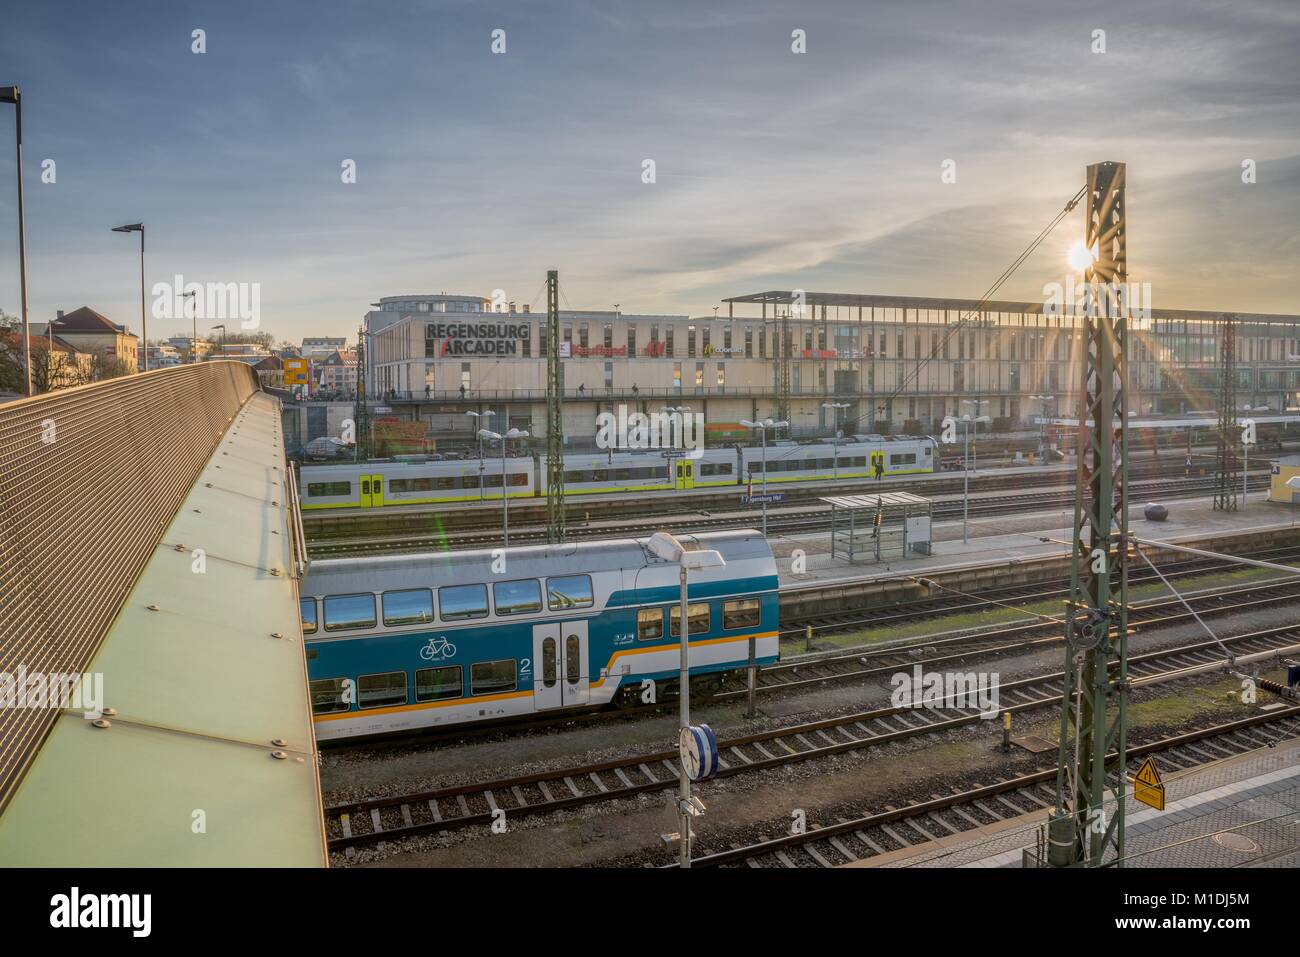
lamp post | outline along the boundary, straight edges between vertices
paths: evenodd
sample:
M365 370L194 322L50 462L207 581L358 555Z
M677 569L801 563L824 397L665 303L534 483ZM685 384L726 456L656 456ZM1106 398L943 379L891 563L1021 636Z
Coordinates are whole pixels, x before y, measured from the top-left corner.
M1248 492L1248 478L1249 474L1248 457L1250 443L1246 441L1247 436L1244 429L1242 438L1243 446L1243 507L1246 503L1246 499ZM1266 412L1270 410L1267 405L1252 408L1248 402L1243 406L1243 411L1250 412Z
M1038 401L1042 404L1040 408L1040 439L1039 454L1041 459L1046 459L1047 451L1046 431L1047 403L1056 401L1056 396L1052 395L1032 395L1031 399Z
M961 400L961 405L969 405L974 407L973 413L979 421L991 422L991 418L987 416L979 417L979 410L981 405L989 403L992 400L982 399L974 400ZM977 463L977 448L970 466L972 471L978 474ZM968 449L968 456L970 454Z
M673 536L666 532L657 532L647 541L647 548L654 556L679 565L679 626L678 633L680 645L679 682L679 740L689 733L689 635L688 570L725 566L725 561L720 553L714 550L688 550ZM690 868L690 818L699 812L692 800L691 785L684 761L679 758L679 861L682 868Z
M850 408L848 403L827 402L822 404L822 408L831 409L833 413L835 431L834 448L834 456L833 477L838 479L838 444L841 435L839 417L841 411Z
M766 436L768 428L774 430L783 427L788 427L789 423L785 421L774 422L771 418L756 422L743 419L740 424L748 428L759 430L762 444L762 529L765 539L767 535L767 480L766 457Z
M146 316L145 303L145 267L144 263L145 241L145 228L143 222L113 227L112 231L125 233L140 232L140 291L141 313L141 340L143 348L143 372L149 372Z
M226 327L224 324L218 324L211 327L211 330L221 329L220 348L223 359L224 357L224 343Z
M973 419L968 415L964 415L958 420L962 422L965 442L965 452L963 461L964 467L963 520L963 544L968 544L969 482L970 471L969 464L970 438L970 427L973 423L977 427L980 422L991 422L990 418L986 416L977 417Z
M197 308L196 291L182 292L182 300L191 299L192 326L191 351L190 364L197 364Z
M15 108L15 153L16 161L18 238L23 356L26 381L26 396L33 395L30 347L27 278L25 250L25 224L22 170L21 91L17 85L0 87L0 102L13 104Z
M510 439L528 438L531 432L511 428L504 435L484 429L478 431L479 439L499 440L501 444L502 470L503 546L508 549L508 501L507 492L508 488L506 468L506 441Z
M473 417L475 424L478 428L478 449L480 488L480 505L484 503L485 499L483 479L485 467L482 441L485 423L480 420L494 416L492 409L480 413L472 410L467 410L465 415Z

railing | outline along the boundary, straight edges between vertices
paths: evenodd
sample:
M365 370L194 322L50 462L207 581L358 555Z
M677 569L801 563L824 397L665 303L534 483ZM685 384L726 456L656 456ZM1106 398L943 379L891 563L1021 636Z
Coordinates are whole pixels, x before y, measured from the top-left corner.
M20 400L0 407L0 674L82 675L157 545L237 411L259 387L255 371L240 362L215 361L158 370ZM0 708L0 808L7 802L60 713L56 707Z

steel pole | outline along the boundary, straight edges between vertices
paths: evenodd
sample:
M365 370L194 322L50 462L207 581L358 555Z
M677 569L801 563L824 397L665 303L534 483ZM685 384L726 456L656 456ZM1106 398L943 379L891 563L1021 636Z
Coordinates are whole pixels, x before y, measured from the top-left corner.
M766 457L766 427L761 427L760 432L762 444L762 459L763 473L762 492L763 496L762 509L762 529L765 539L768 533L767 514L767 480Z
M506 480L506 437L503 432L501 441L502 453L502 477L503 499L503 547L508 548L508 502Z
M963 423L967 426L964 430L965 442L965 451L963 460L964 468L963 521L963 544L968 544L968 521L970 464L969 459L969 423Z
M689 726L689 633L688 610L688 575L684 552L679 561L680 593L680 619L679 636L680 640L679 739ZM691 856L690 845L690 816L691 786L684 761L679 753L679 780L680 796L679 819L679 844L680 864L681 868L689 868Z
M149 371L145 298L145 226L141 224L140 233L141 237L140 250L140 283L141 313L143 360L143 372Z
M28 293L25 248L25 222L22 165L21 100L21 92L15 87L15 146L17 181L17 210L20 278L21 314L23 349L23 357L26 381L26 396L33 396L31 354L30 349Z

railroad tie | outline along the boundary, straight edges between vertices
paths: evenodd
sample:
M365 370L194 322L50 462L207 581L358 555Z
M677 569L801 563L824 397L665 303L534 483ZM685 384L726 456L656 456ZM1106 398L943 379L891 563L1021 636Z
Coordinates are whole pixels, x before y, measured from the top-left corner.
M952 813L961 818L973 827L978 828L982 826L978 820L958 806L954 806L949 809Z
M483 792L485 798L491 812L495 813L498 809L498 806L491 788Z
M1054 802L1044 800L1037 795L1031 787L1027 789L1022 789L1019 793L1035 803L1041 808L1050 806Z
M833 746L842 743L842 742L837 741L828 734L825 729L818 729L816 733L829 744Z
M793 869L797 869L797 866L791 858L782 850L777 850L775 853L776 858L787 868Z
M351 816L347 813L343 813L340 817L340 822L344 838L349 838L352 836L351 823ZM350 858L355 857L355 848L349 845L345 850L345 857Z
M638 765L638 767L646 777L650 783L659 783L657 778L653 774L648 766L643 763Z
M378 808L371 808L371 819L374 834L381 834L384 830L381 820L380 812ZM385 847L387 842L380 841L378 846L381 850Z
M839 853L850 862L858 860L858 856L851 851L838 837L832 836L827 840L835 849Z
M400 808L404 824L408 828L413 826L413 820L411 810L408 804L403 803Z
M818 851L814 844L808 844L803 846L803 850L811 856L821 867L828 868L833 868L835 865Z
M576 786L576 785L570 776L566 776L562 779L568 787L574 798L582 798L582 792Z
M913 847L913 842L909 841L886 823L878 825L882 831L904 848Z
M809 750L816 750L818 746L812 742L800 732L799 734L795 735L795 739L802 744ZM778 743L785 743L778 738ZM796 753L792 748L790 753Z
M882 855L888 853L887 850L874 840L863 830L855 830L854 836L877 855Z
M521 789L518 785L512 785L511 791L517 802L517 807L526 807L527 803L526 799Z
M545 781L538 781L538 787L547 803L554 803L556 799L554 797L551 793Z
M1025 809L1018 806L1009 800L1003 794L998 794L993 796L998 802L1006 806L1016 817L1026 813Z
M735 755L745 763L747 764L751 764L754 762L740 750L738 746L732 746L728 750Z
M950 834L957 834L961 831L942 818L937 815L937 813L932 811L927 813L927 819L947 830Z
M429 808L435 822L442 822L442 817L439 808L435 799L429 799L427 802Z
M621 780L625 787L630 789L636 786L634 784L624 772L622 768L617 767L613 769L617 777Z
M937 836L924 828L913 818L907 818L904 822L914 830L920 834L928 841L934 841L938 839Z
M456 800L461 812L462 816L467 817L471 814L465 797L463 794L456 794Z
M1006 816L1001 810L991 807L981 799L975 799L971 803L996 821L1006 820Z
M601 794L608 793L609 789L600 778L596 772L591 772L587 775L596 785Z

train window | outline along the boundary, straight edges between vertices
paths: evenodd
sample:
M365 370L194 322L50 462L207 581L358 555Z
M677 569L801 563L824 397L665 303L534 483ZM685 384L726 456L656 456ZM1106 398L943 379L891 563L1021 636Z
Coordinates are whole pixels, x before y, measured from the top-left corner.
M723 605L723 629L729 629L750 628L760 626L760 599L737 599L725 601Z
M916 455L913 453L890 455L890 466L901 465L908 465L916 463Z
M727 462L729 463L720 463L715 466L716 474L723 475L729 475L733 474L733 463Z
M414 589L384 593L382 597L384 624L388 626L406 625L433 622L432 596L429 589Z
M317 613L316 602L314 598L305 598L300 600L300 615L302 630L304 634L311 634L317 632Z
M468 489L474 489L479 488L480 481L478 475L467 475L469 474L460 476L461 487Z
M308 483L308 497L329 496L350 496L352 492L352 486L350 481L342 482Z
M502 484L500 474L489 474L484 476L483 483L486 488L500 488Z
M554 637L548 636L543 640L542 649L542 678L544 686L548 688L555 686L557 674L557 644Z
M324 598L324 618L326 631L337 631L371 627L376 625L374 594L332 596Z
M925 457L931 457L932 453L931 447L927 446L924 449L924 453Z
M414 478L412 479L390 479L388 492L393 493L433 491L433 478Z
M460 666L445 666L445 667L417 670L415 674L415 699L419 702L459 698L462 694L462 670Z
M540 583L536 580L521 580L517 581L494 583L493 594L496 613L500 615L511 615L542 611Z
M586 473L579 471L565 471L565 484L578 484L587 482L588 480Z
M548 602L550 610L592 607L595 603L590 576L586 575L551 578L547 579Z
M439 609L441 617L444 621L451 621L471 618L486 617L488 613L487 591L486 585L477 585L451 586L439 589Z
M693 603L688 605L689 629L690 634L706 634L710 629L710 607L708 603ZM670 636L675 637L680 637L680 605L673 605L670 609Z
M639 609L637 615L637 622L638 640L651 640L663 638L663 613L661 608L649 608L647 609Z
M566 663L566 680L570 683L575 683L580 680L581 660L581 643L578 635L572 633L566 637L565 659Z
M589 481L594 482L603 482L608 481L608 470L604 469L596 469L592 471Z
M446 476L436 478L436 486L437 490L451 490L456 488L456 477Z
M360 709L369 709L403 704L407 703L407 676L405 671L359 677L357 686L358 696L358 705Z
M475 663L471 665L471 690L473 695L479 695L510 692L515 690L517 682L516 673L516 663L514 659L505 659L501 660Z
M312 711L316 715L350 710L350 705L344 698L347 679L343 678L331 678L311 681L309 685Z
M631 470L624 468L623 469L614 469L614 479L617 481L627 481L631 479Z
M527 486L529 483L529 474L522 472L511 472L509 475L509 485L517 487Z

